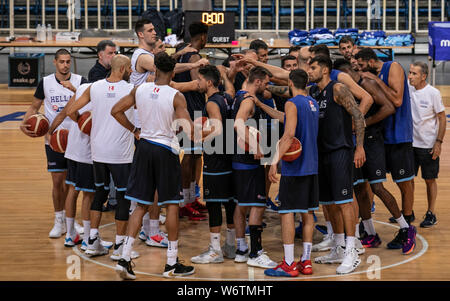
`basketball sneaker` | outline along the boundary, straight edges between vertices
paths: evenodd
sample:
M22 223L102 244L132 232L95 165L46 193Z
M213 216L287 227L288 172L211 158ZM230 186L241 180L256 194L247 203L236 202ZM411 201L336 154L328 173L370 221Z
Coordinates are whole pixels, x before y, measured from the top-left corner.
M136 277L132 269L133 266L134 268L134 262L133 264L131 260L129 261L124 260L126 259L121 258L116 265L115 270L116 272L120 277L121 278L125 280L134 280L137 278Z
M84 240L83 240L80 248L82 251L86 251L88 247L88 245L86 241Z
M237 263L243 263L248 261L249 250L248 249L244 251L237 249L236 251L236 255L234 261Z
M336 273L339 274L347 274L352 272L360 265L361 261L359 257L355 248L352 248L352 249L344 251L344 257L340 266L337 268Z
M406 240L405 240L403 245L402 247L402 251L403 255L407 255L413 252L415 248L416 244L416 229L414 226L410 225L410 226L407 230Z
M84 227L83 227L80 225L75 221L74 224L75 229L78 234L84 234Z
M371 209L371 213L375 213L376 208L374 207L376 207L375 202L376 201L373 201Z
M299 275L299 271L297 270L297 266L295 262L292 262L290 266L286 263L284 259L283 260L283 261L275 267L274 268L265 270L264 273L266 276L279 277L296 277Z
M230 259L235 259L236 255L236 246L234 245L230 245L226 243L222 246L222 248L223 256Z
M191 204L192 208L193 208L201 213L207 213L208 211L207 207L204 204L200 203L197 199Z
M82 239L81 239L79 234L77 233L73 238L67 233L66 232L65 243L64 241L64 246L69 247L74 247L74 246L79 244L82 243Z
M333 234L326 234L321 242L312 246L312 252L318 252L327 251L331 249L334 245L334 239Z
M117 261L121 259L122 252L123 250L124 243L123 241L119 244L114 244L113 253L110 257L113 261ZM135 259L139 257L141 255L137 252L132 250L131 255L131 259Z
M327 235L328 234L327 229L328 228L324 225L316 225L315 228L317 230L324 235Z
M201 197L200 188L200 187L196 182L195 187L195 196L196 198L200 198Z
M424 215L424 220L421 222L420 227L424 228L428 228L433 226L433 225L437 224L437 219L435 215L431 211L427 211L425 217Z
M201 213L192 207L191 204L186 204L184 207L180 208L179 213L180 217L184 217L185 216L189 218L189 220L194 221L202 221L207 219L207 216Z
M166 221L166 215L160 214L159 217L160 224L164 225Z
M147 238L146 242L145 240L146 245L156 247L167 248L168 246L168 241L167 237L162 235L159 233L155 235Z
M266 203L266 210L264 211L269 212L278 212L279 208L279 205L275 203L275 202L270 199L272 198L267 198Z
M258 256L253 258L248 258L247 263L247 265L255 267L265 268L268 269L275 268L277 265L277 263L271 260L266 253L261 250L261 251L258 252Z
M95 256L99 256L108 254L109 250L110 249L105 248L100 242L100 240L99 236L97 236L93 239L89 238L88 243L88 248L86 249L85 254L91 257Z
M334 246L329 253L329 254L315 258L315 263L323 264L327 264L342 263L342 262L344 258L344 251L345 251L344 247L340 246Z
M381 243L382 242L378 235L378 234L374 235L368 235L363 239L361 241L362 245L366 248L377 248Z
M404 242L407 240L408 234L408 229L410 228L403 228L399 230L393 240L387 244L387 248L390 249L402 249L403 247Z
M313 274L312 265L311 260L305 260L303 261L299 261L297 264L297 269L301 274L305 275L309 275Z
M140 240L145 242L146 241L148 237L145 232L144 229L144 227L142 226L138 236Z
M49 233L49 237L52 238L58 238L62 236L62 235L66 233L66 224L64 219L62 218L55 217L54 221L54 225L50 232Z
M361 242L357 237L355 240L355 248L358 255L361 255L365 253L365 249Z
M112 242L104 241L100 239L100 244L101 242L102 246L108 249L112 249L110 248L114 245L113 244ZM88 247L88 244L84 239L81 244L80 250L81 249L82 251L86 251Z
M195 273L195 268L191 266L186 266L181 263L177 257L177 261L174 265L170 265L166 264L165 267L163 274L164 277L169 277L183 276L187 276Z
M201 264L216 263L220 263L224 262L223 254L221 250L214 250L210 244L208 250L197 256L192 257L191 260L192 263Z

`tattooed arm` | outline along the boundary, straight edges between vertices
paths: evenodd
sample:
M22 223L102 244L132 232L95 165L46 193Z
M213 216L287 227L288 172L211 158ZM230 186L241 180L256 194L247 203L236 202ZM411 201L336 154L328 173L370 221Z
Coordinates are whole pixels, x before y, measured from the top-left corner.
M365 160L365 154L363 145L364 143L364 134L365 122L364 117L357 105L352 94L348 88L344 85L339 83L334 85L333 90L334 96L334 100L340 105L344 107L347 112L351 115L354 121L355 126L356 142L356 148L354 157L354 161L356 168L360 167L364 164Z
M274 95L275 95L286 98L290 98L291 96L288 86L280 86L268 85L266 89Z

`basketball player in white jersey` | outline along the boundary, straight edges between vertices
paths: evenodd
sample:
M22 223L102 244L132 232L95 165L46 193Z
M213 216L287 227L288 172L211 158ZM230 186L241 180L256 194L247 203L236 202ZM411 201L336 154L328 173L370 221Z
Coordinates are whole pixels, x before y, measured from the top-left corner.
M134 138L133 134L123 128L110 114L111 109L119 100L133 89L133 85L127 82L131 73L131 62L129 58L123 55L118 55L113 58L111 65L111 74L108 78L96 82L86 89L82 96L68 108L68 114L73 114L91 102L92 108L91 150L94 169L95 187L95 195L90 214L91 220L91 226L88 247L85 253L89 256L105 255L109 252L100 242L98 230L102 215L102 205L106 200L108 195L109 181L111 172L117 191L116 196L118 203L115 214L116 231L116 237L113 254L110 259L118 260L123 246L129 214L129 201L124 199L134 148L133 144ZM129 109L126 113L129 118L133 119L133 111Z
M53 120L65 106L76 90L82 83L87 82L81 75L75 74L70 72L71 62L71 53L65 49L59 49L55 54L55 58L53 62L56 68L56 72L44 77L39 83L37 88L31 105L27 110L20 128L25 134L31 137L37 137L25 126L25 121L32 115L38 113L44 102L45 115L51 124ZM54 226L49 234L49 238L58 238L66 232L66 227L64 219L64 204L67 192L67 187L65 183L67 164L64 154L53 151L49 145L49 141L45 138L45 148L47 159L47 170L52 174L52 194L55 216ZM66 118L58 128L70 129L70 119ZM75 224L80 231L82 231L82 227Z
M141 225L142 218L152 204L156 201L154 192L158 190L158 205L167 205L166 227L168 231L168 239L167 262L163 273L164 277L186 276L194 273L194 267L185 266L179 262L177 256L178 250L179 204L182 200L180 195L181 183L181 169L178 152L179 146L175 131L172 126L175 119L184 121L183 130L190 132L193 127L187 108L186 101L183 95L168 85L171 80L176 61L164 52L155 55L156 75L155 83L145 83L133 89L130 94L121 99L112 109L111 113L126 130L134 132L136 127L129 119L125 113L135 105L142 123L139 133L139 140L133 161L125 198L135 201L139 204L132 214L128 225L126 242L121 258L116 266L117 273L124 279L135 279L136 277L132 269L131 258L132 246Z

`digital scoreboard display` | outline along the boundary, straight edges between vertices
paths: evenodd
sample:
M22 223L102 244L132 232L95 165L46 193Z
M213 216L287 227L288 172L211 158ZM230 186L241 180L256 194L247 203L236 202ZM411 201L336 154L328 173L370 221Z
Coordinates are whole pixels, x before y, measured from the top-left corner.
M200 11L185 11L185 31L184 42L190 42L190 36L188 28L191 23L200 21L209 26L208 35L208 43L231 43L235 38L235 12L222 12Z

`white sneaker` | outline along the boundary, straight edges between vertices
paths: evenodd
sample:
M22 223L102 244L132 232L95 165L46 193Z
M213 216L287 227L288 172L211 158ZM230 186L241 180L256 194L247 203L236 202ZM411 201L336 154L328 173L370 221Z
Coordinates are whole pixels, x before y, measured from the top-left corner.
M93 240L89 238L87 251L86 249L85 254L92 257L93 256L99 256L108 254L109 250L103 246L100 242L100 240L99 236L98 236L93 239Z
M153 236L147 238L146 242L145 240L146 245L150 246L166 248L168 247L168 240L166 236L162 235L160 233Z
M65 243L64 241L64 246L68 247L72 247L76 245L81 243L81 239L79 234L77 232L76 235L72 236L67 233L66 232Z
M84 234L84 227L83 227L75 221L74 224L75 229L77 232L77 233L81 235Z
M102 246L108 249L111 249L112 245L113 247L113 242L105 241L101 239L100 238L100 242Z
M62 235L66 233L66 229L65 220L62 218L55 217L54 224L54 225L50 232L49 233L49 237L52 238L58 238L62 236Z
M159 220L160 224L164 225L166 220L166 215L164 215L160 214L159 216Z
M222 248L223 256L230 259L234 259L236 256L236 246L234 245L230 245L226 243L222 246Z
M114 248L113 253L110 257L113 261L117 261L121 259L122 252L123 250L124 242L123 242L119 244L114 244ZM135 259L139 257L141 255L137 252L132 250L131 255L131 259Z
M83 240L80 248L82 251L86 251L88 247L88 243L84 240Z
M365 249L362 244L360 240L357 237L355 240L355 248L358 255L361 255L365 253Z
M333 234L326 234L321 242L312 246L312 252L316 252L327 251L331 249L334 245L334 243Z
M265 252L261 252L257 257L253 258L249 258L247 261L247 265L257 267L269 269L274 268L277 266L277 263L273 261L269 258Z
M237 263L243 263L248 261L249 250L248 249L245 251L236 250L236 255L234 261Z
M344 258L341 265L336 270L337 274L347 274L352 272L358 267L361 262L360 258L359 257L355 248L350 249L352 250L346 250L344 256Z
M216 263L220 263L224 262L223 254L221 250L214 250L210 244L208 250L201 254L197 256L191 258L191 262L194 263L201 264Z
M315 258L315 263L324 264L342 263L342 262L344 258L344 251L345 251L344 247L340 246L338 246L331 248L331 251L326 255L318 257Z
M139 234L139 239L145 242L147 240L147 236L144 230L144 227L142 226L140 231Z

